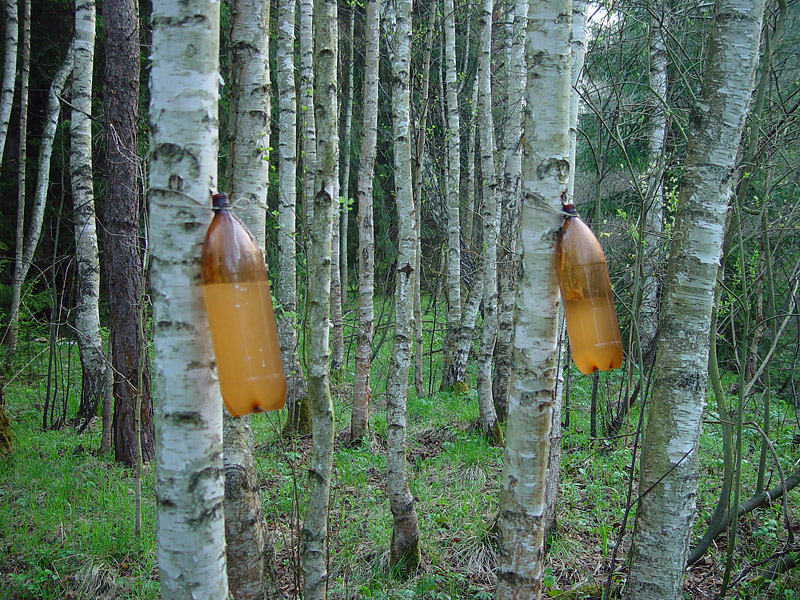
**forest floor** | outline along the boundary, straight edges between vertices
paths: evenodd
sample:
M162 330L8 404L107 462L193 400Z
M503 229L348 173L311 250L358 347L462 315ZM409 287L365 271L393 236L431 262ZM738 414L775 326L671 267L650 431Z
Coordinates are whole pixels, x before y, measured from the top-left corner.
M334 389L337 432L330 519L330 597L336 599L366 598L443 600L461 598L492 599L496 561L494 526L503 458L503 449L490 447L475 428L478 412L474 391L462 394L434 393L420 399L410 390L408 409L408 466L420 526L423 560L417 574L403 581L392 576L387 563L392 521L385 489L385 403L381 382L374 379L370 441L357 449L345 445L349 425L351 389L346 381ZM156 599L159 593L155 538L155 509L152 467L145 467L143 483L143 531L139 537L134 532L134 480L131 472L115 463L112 455L99 454L100 424L96 421L81 435L70 424L58 430L40 430L46 376L30 365L5 387L6 409L13 424L14 456L0 460L0 600L51 599ZM563 454L557 525L548 538L546 584L548 597L599 599L608 581L614 599L624 581L625 561L636 508L624 519L628 495L638 496L634 481L630 492L631 452L638 415L635 409L618 437L589 439L590 378L575 376L570 394L569 425L563 428ZM254 416L254 445L265 508L276 549L277 582L284 598L298 598L299 528L310 439L280 437L282 413ZM751 583L788 544L780 501L741 518L731 568L733 584L728 597L800 599L800 574L791 572L757 589ZM701 536L717 499L722 466L720 433L710 420L702 434L700 488L694 542ZM723 535L688 573L684 597L697 600L717 597L725 568L726 540ZM791 439L798 432L793 407L780 401L773 402L774 446L786 473L792 472L798 456ZM745 430L742 499L751 495L759 446L758 434ZM600 407L619 395L621 373L601 377ZM800 495L796 489L788 496L788 512L796 534L800 534ZM67 414L74 414L77 376L69 386ZM387 372L380 357L373 373ZM777 484L779 474L773 469L769 485Z

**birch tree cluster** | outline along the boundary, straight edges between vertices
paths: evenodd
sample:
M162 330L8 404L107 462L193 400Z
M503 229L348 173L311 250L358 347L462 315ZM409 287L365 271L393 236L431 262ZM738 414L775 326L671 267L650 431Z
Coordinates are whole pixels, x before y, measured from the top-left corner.
M376 563L402 581L423 581L429 572L461 569L452 553L431 551L433 536L453 525L428 518L420 481L422 407L453 399L472 410L468 427L495 461L481 470L494 516L481 523L482 592L499 599L532 598L569 586L592 597L671 600L700 592L686 570L705 561L721 598L749 579L737 556L744 521L772 502L783 502L782 516L753 586L781 577L796 564L797 461L800 335L800 178L800 11L789 0L718 0L707 4L660 0L594 4L579 0L280 0L172 0L58 3L4 0L0 133L0 206L7 217L0 232L3 376L12 379L46 355L46 392L37 408L42 429L102 430L102 450L134 472L138 532L141 528L142 480L153 463L160 593L163 598L361 597L369 582L346 585L337 533L360 514L338 481L354 451L380 457L379 485L387 528ZM287 389L286 408L274 415L224 416L200 285L200 251L217 192L230 194L234 212L262 251L269 275ZM555 270L556 243L572 203L605 251L624 348L623 367L583 377L572 363ZM555 573L544 542L568 538L570 456L577 430L588 447L626 454L618 485L626 488L613 524L604 522L601 566L590 575ZM290 526L270 517L266 445L293 456ZM699 449L710 437L719 447L720 463L709 468ZM461 425L449 422L439 433L449 443ZM73 354L81 367L78 384L71 379Z

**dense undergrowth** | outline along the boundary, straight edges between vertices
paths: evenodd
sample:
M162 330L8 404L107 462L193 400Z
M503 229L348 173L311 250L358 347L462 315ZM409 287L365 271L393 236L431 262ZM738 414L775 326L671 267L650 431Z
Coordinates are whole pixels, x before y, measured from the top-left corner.
M386 423L383 390L390 343L386 343L374 363L371 432L369 441L357 449L345 445L350 414L351 382L347 375L334 389L337 429L334 483L331 492L330 598L491 599L496 561L494 528L503 451L488 445L475 427L478 416L475 394L434 393L419 399L410 389L408 459L412 491L417 503L423 548L423 565L410 580L393 578L387 562L392 522L384 485ZM144 470L143 534L134 535L134 482L131 473L114 462L112 455L99 454L100 426L98 419L81 435L69 424L57 430L41 431L41 418L46 390L46 357L31 340L23 366L5 387L6 406L14 434L14 456L0 461L0 599L155 599L159 593L155 540L153 474L150 466ZM600 598L614 558L610 590L615 598L624 580L625 555L636 508L624 519L629 488L631 453L638 416L636 405L619 435L612 439L589 439L590 378L573 373L571 380L569 426L564 429L558 524L548 539L547 594L564 598ZM303 511L304 466L310 451L310 439L281 438L281 413L254 416L254 445L266 513L277 550L278 585L286 598L298 597L299 557L299 516ZM787 536L779 501L742 518L732 572L737 580L728 597L800 599L800 574L790 573L759 589L749 583L785 548ZM716 502L722 468L721 440L711 411L701 441L699 514L694 533L701 535ZM725 536L687 574L686 598L716 598L724 568ZM796 453L794 407L782 402L773 402L774 446L787 474L795 470ZM756 431L746 430L742 498L750 496L754 483L759 443ZM61 383L68 400L67 414L75 415L79 361L73 357L70 384ZM618 397L622 372L602 376L601 402ZM792 524L800 520L800 502L797 489L788 495ZM624 524L626 533L615 557L614 548ZM778 483L778 472L773 468L770 485Z

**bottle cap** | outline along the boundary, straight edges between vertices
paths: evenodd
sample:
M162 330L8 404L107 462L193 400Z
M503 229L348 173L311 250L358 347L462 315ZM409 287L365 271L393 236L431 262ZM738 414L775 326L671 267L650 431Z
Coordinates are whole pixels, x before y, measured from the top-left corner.
M213 207L216 209L223 209L230 208L230 203L226 194L222 193L217 193L212 196Z

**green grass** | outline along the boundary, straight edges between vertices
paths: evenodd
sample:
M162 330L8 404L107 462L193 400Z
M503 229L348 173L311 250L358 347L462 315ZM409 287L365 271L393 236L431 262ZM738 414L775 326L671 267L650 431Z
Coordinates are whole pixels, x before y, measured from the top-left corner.
M345 444L352 399L352 367L334 389L337 435L330 518L330 598L432 599L492 598L495 561L494 521L498 509L503 450L489 446L474 425L479 415L474 391L458 394L436 392L419 399L410 386L408 404L408 468L420 526L423 560L421 569L408 580L397 579L389 569L388 550L391 538L391 516L385 489L385 455L386 423L384 387L392 336L388 336L374 364L371 436L363 446L352 448ZM71 426L43 433L40 422L45 381L41 358L27 364L22 375L4 389L15 437L14 456L0 462L0 599L125 598L155 599L159 593L155 549L155 510L152 469L144 471L143 535L136 537L133 525L133 478L108 455L99 455L99 424L79 436ZM559 491L557 527L548 538L548 586L549 593L604 584L610 559L621 528L628 487L632 444L639 406L635 405L617 440L588 439L591 379L573 372L569 427L563 430L562 476ZM277 569L285 588L291 590L299 569L299 531L304 504L305 468L311 440L281 438L280 414L260 414L253 418L254 448L266 515L276 544ZM760 573L758 563L784 547L786 536L779 502L742 518L734 574L753 566L752 577ZM700 486L695 535L700 536L717 499L721 466L721 439L716 425L708 423L701 438ZM786 473L793 471L797 453L791 439L797 432L791 406L773 401L773 440ZM797 599L800 577L792 572L759 592L742 584L733 587L734 597ZM706 563L688 589L715 592L714 583L722 572L725 541L722 537ZM746 435L742 498L748 498L754 484L759 440L750 430ZM600 407L617 401L621 374L603 375ZM614 576L615 586L623 582L624 561L635 516L635 506L629 517ZM69 415L75 415L79 361L73 356ZM800 518L797 490L789 496L792 519Z

